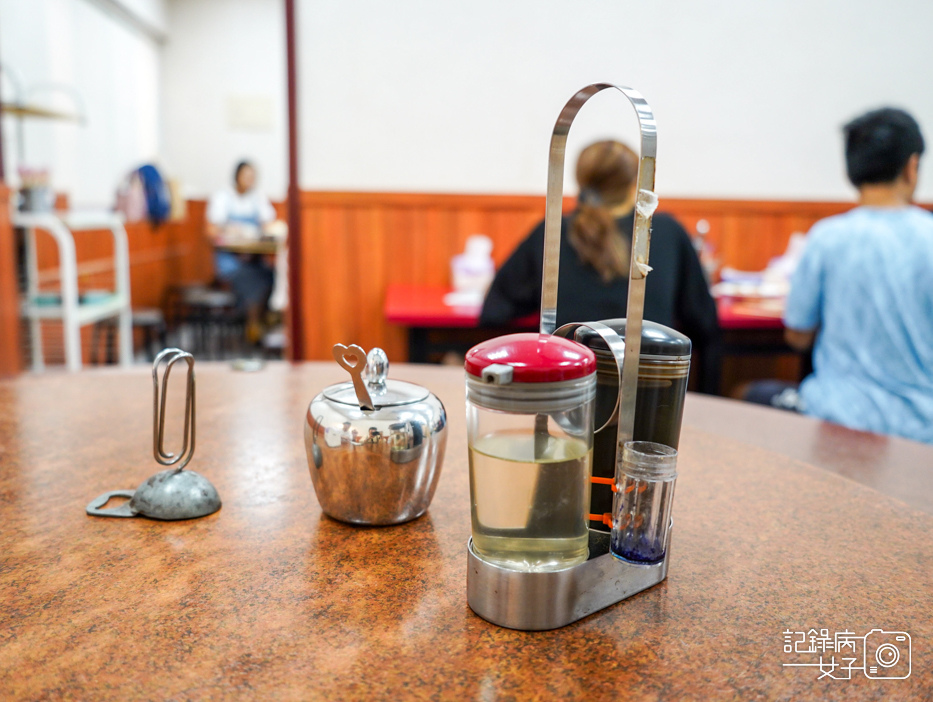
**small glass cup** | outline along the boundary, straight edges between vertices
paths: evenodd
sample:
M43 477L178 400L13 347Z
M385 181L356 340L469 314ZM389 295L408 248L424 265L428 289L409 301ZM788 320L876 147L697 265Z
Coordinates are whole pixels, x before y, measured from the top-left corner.
M653 565L664 561L669 543L671 510L676 479L677 450L659 443L638 441L625 443L623 450L621 471L622 475L613 502L613 522L610 547L613 556L627 562L642 565Z

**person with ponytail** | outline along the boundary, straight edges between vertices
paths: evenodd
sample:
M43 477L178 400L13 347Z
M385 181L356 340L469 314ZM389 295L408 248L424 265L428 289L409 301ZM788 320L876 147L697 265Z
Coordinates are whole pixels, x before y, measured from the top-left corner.
M576 165L576 177L580 191L576 210L562 220L557 325L575 321L593 321L626 316L626 312L638 160L637 154L620 142L607 140L594 143L582 150ZM699 356L700 391L718 393L721 355L717 311L697 255L688 234L673 217L657 212L653 218L649 262L653 269L647 279L644 318L677 329L690 337ZM480 318L481 327L501 327L540 310L544 245L544 224L542 220L500 268L486 296Z

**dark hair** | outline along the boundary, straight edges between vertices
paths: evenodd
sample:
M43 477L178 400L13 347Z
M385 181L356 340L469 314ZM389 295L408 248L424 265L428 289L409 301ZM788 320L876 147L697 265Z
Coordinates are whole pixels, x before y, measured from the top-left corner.
M241 171L245 168L251 168L255 169L252 163L246 160L241 160L243 161L238 162L235 168L234 175L234 184L237 184L238 182Z
M630 196L638 171L638 156L629 148L618 141L601 141L586 147L581 153L576 165L576 175L580 190L579 204L570 228L570 242L582 261L594 267L604 281L608 282L629 272L630 242L619 233L609 208L623 202Z
M912 116L903 110L892 108L882 108L867 113L851 121L843 127L845 139L845 152L848 178L856 188L865 184L893 182L902 173L910 157L915 154L922 154L924 150L924 141L918 124Z

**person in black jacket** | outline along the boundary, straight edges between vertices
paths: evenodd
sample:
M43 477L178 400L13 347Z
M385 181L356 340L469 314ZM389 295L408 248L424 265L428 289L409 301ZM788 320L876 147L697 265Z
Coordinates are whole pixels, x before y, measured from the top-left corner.
M557 324L625 317L626 311L638 159L632 150L617 141L600 141L585 148L577 161L576 175L580 191L577 210L562 220ZM647 276L644 318L679 330L690 338L699 357L700 391L718 394L721 356L717 310L695 250L687 233L673 217L658 212L653 218L649 263L654 270ZM480 318L480 326L501 326L540 310L544 245L544 221L540 222L500 268L486 296Z

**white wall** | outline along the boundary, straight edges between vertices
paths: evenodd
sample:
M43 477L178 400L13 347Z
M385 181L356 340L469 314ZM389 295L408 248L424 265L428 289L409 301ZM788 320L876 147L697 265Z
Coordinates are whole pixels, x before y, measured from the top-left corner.
M691 0L588 0L473 0L467 4L429 0L302 0L299 4L302 187L323 189L506 192L544 192L549 134L561 106L578 88L595 81L621 82L641 90L656 111L659 127L658 188L662 195L751 198L841 199L851 197L842 162L840 126L850 117L875 106L894 104L911 110L933 143L933 95L928 78L933 61L933 2L926 0L722 0L714 3ZM621 96L602 94L584 108L571 133L568 156L573 158L587 141L606 135L634 139L634 117ZM925 161L920 198L933 201L933 155Z
M166 31L166 0L90 0L102 5L109 3L117 3L141 22L145 24L155 31L161 34Z
M933 141L933 94L924 78L933 62L933 3L923 0L774 0L721 2L605 0L475 0L467 5L426 0L299 0L301 165L303 187L323 189L541 193L545 186L547 141L558 111L573 91L594 80L618 81L637 87L653 105L659 121L658 190L669 196L835 199L852 196L844 178L839 127L850 117L876 105L895 104L913 111ZM190 196L203 196L228 183L233 162L246 156L258 162L263 189L276 198L284 196L287 170L283 8L282 0L119 0L169 37L163 46L102 10L101 0L0 0L0 61L27 87L50 82L74 85L86 105L86 125L29 120L25 126L27 162L52 168L55 188L70 192L76 204L108 204L122 174L159 154L167 173L180 178ZM571 133L569 160L591 139L612 136L635 140L634 118L621 96L602 94L585 107ZM12 118L3 118L8 173L15 183L15 137ZM924 160L920 199L933 200L933 156ZM70 109L63 96L36 94L45 105ZM10 83L3 79L4 98L10 98Z
M72 87L80 97L86 118L83 124L30 119L24 121L25 164L50 169L55 190L67 192L75 206L103 206L113 204L115 188L126 172L156 157L159 150L159 50L155 41L86 0L0 0L0 61L26 92L26 101L74 113L74 102L64 94L35 90L38 86L49 83ZM14 118L7 116L2 120L8 181L17 184L17 144ZM135 0L135 4L148 13L148 19L158 19L162 0ZM5 75L2 84L4 102L13 100L13 85Z
M284 3L280 0L169 0L167 16L168 39L163 48L163 134L165 162L169 171L178 176L188 197L202 197L231 183L234 163L246 157L257 164L261 188L274 199L284 198L287 186L287 158Z

